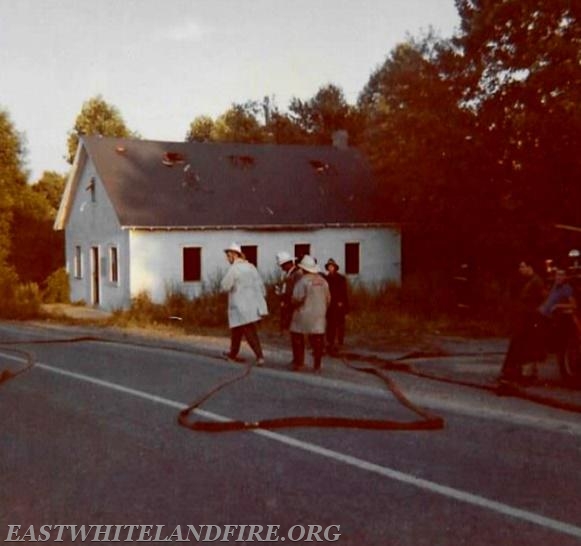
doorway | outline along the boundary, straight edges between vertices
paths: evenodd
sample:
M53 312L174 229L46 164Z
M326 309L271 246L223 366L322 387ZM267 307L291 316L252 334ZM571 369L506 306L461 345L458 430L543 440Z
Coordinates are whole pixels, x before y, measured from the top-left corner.
M100 303L100 286L99 282L100 276L100 268L99 247L95 246L91 248L91 301L92 305L98 306Z

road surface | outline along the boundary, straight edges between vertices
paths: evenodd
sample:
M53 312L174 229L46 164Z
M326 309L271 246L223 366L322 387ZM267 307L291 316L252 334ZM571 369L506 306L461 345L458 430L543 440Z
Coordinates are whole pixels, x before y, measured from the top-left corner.
M250 542L311 544L315 542L357 546L434 545L572 545L581 543L581 432L571 427L522 425L522 420L480 418L477 411L439 410L447 425L440 431L394 432L325 428L306 428L215 433L193 432L177 425L178 411L223 381L241 373L242 367L204 354L124 343L95 341L31 344L24 342L65 338L67 334L5 323L0 330L0 369L23 367L25 354L12 351L16 348L34 356L35 367L0 386L0 540L40 538L43 525L48 543L75 544L67 527L56 543L56 526L110 525L110 543L115 532L127 543L127 526L138 525L131 539L163 544L178 540L177 528L213 529L221 533L230 524L230 534L214 542ZM195 418L219 421L225 419L255 420L272 417L311 415L407 420L415 418L393 398L331 385L324 377L257 368L245 379L227 387L206 402ZM21 345L5 345L20 339Z

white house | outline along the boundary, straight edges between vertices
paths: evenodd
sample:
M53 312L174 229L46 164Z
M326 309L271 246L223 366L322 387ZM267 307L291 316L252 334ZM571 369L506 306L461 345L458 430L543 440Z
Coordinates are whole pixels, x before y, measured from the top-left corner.
M352 282L375 287L387 281L399 283L401 279L401 242L399 226L385 222L379 209L369 168L361 155L353 149L328 146L261 145L221 143L164 142L91 136L81 138L55 223L55 230L65 230L66 265L69 275L72 301L82 301L108 310L128 307L132 298L145 291L157 302L163 301L168 290L180 291L194 297L217 282L227 266L223 250L233 241L241 244L248 258L255 263L266 280L278 274L274 255L283 249L299 257L310 252L322 265L332 256Z

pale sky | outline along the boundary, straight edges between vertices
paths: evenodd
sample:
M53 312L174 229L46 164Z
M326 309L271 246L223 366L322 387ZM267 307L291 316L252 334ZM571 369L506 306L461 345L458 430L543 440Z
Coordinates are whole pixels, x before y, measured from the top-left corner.
M332 83L341 87L352 105L374 69L381 65L396 44L410 36L417 37L431 27L443 37L449 37L460 23L452 0L0 0L0 108L7 111L17 131L24 135L31 183L36 181L46 169L66 173L70 167L65 160L67 137L84 102L98 94L119 110L128 128L147 139L183 141L191 121L198 115L218 116L234 103L274 96L277 106L285 111L292 96L309 100L321 86Z

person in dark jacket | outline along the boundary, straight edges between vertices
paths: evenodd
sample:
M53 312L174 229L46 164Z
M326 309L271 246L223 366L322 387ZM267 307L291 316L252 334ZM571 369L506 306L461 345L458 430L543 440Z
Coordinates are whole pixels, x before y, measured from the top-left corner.
M276 293L279 297L280 313L280 329L281 333L289 329L293 312L292 297L294 286L302 275L302 270L298 268L293 257L287 251L279 251L276 256L277 263L283 273L280 281L275 288Z
M545 298L545 289L543 280L536 274L532 265L529 261L524 260L520 262L518 270L522 280L515 303L512 334L501 372L500 381L517 382L527 379L524 375L525 368L532 364L534 366L545 358L545 351L542 332L542 318L539 309Z
M331 296L331 301L327 313L327 324L326 331L327 351L331 354L344 344L345 330L345 318L348 311L348 299L347 280L345 276L339 273L339 266L331 257L327 262L325 266L327 273L325 277L328 283Z

